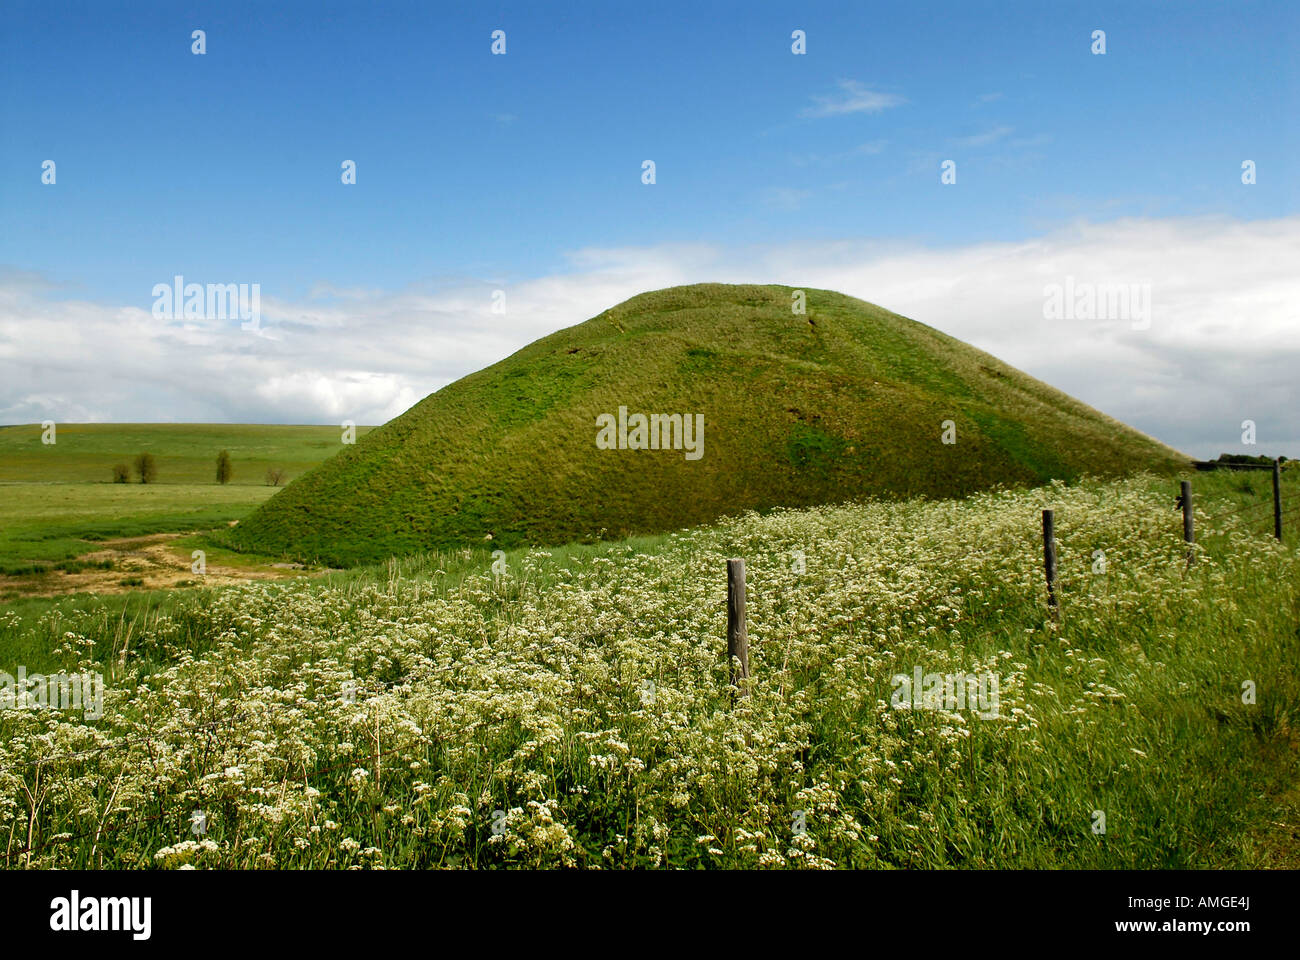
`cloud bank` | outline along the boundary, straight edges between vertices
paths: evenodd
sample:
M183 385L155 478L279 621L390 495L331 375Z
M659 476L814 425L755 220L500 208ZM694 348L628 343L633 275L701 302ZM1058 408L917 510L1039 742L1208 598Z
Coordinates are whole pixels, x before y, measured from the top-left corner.
M400 291L316 289L302 301L282 300L263 288L261 331L242 331L239 321L161 320L152 316L147 290L135 306L61 299L38 276L0 269L0 423L104 421L383 423L434 390L554 330L580 322L635 294L672 285L707 281L776 283L832 289L869 300L965 340L1191 455L1254 451L1300 457L1297 380L1300 366L1300 217L1247 222L1224 219L1140 219L1074 224L1029 241L939 248L859 240L736 249L700 245L578 250L569 255L569 270L504 287L504 313L493 312L495 284L461 281ZM1045 289L1068 281L1073 285L1149 284L1151 313L1146 329L1124 318L1046 319ZM1256 422L1259 447L1241 446L1241 422Z

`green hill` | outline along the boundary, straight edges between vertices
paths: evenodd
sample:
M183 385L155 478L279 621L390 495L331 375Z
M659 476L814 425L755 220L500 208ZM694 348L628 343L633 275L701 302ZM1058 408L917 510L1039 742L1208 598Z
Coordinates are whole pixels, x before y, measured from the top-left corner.
M545 544L673 529L752 509L808 505L867 497L956 496L993 486L1185 466L1188 458L946 334L865 302L829 291L807 290L806 314L793 312L791 287L705 284L644 293L583 323L536 341L505 360L448 385L316 468L262 506L228 534L235 548L343 565L460 543ZM597 444L599 416L618 417L620 407L633 414L703 415L702 456L681 449L601 449ZM956 443L941 442L946 420L955 423ZM645 439L630 422L629 444Z

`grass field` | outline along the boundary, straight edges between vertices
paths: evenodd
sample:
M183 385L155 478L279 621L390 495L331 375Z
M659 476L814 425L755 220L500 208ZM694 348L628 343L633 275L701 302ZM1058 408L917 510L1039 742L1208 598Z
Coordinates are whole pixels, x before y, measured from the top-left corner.
M103 670L108 682L105 714L0 712L0 854L11 867L862 867L1297 867L1300 573L1296 531L1300 472L1286 471L1287 541L1272 540L1267 474L1193 474L1199 541L1195 565L1187 566L1173 479L1153 476L981 494L963 501L909 501L754 514L691 531L620 542L490 554L490 545L428 554L313 579L144 596L28 600L0 612L0 662L39 652L48 668ZM997 716L955 709L894 709L895 677L917 670L1001 678ZM747 559L753 692L735 700L724 656L726 557ZM1045 615L1038 512L1055 508L1062 580L1060 625ZM208 832L190 832L200 809Z
M103 541L161 532L202 530L218 527L243 516L274 492L272 487L248 485L142 484L8 484L0 485L0 573L20 575L76 566L75 559L101 545Z
M78 559L112 540L159 533L210 530L240 519L277 491L264 481L268 467L282 467L291 481L340 449L341 429L330 426L209 425L199 424L65 424L56 426L55 444L43 444L41 425L0 427L0 576L40 576L81 569ZM152 453L159 467L156 483L112 484L112 467L146 451ZM215 459L221 449L229 450L234 464L234 480L225 485L215 483ZM49 580L24 584L38 591ZM357 427L359 437L371 428Z
M342 449L342 431L338 426L304 425L57 423L54 444L42 444L42 427L35 424L0 427L0 483L111 483L114 464L131 464L136 454L151 452L159 463L158 484L205 485L215 483L215 461L219 450L228 449L234 464L233 485L263 486L268 467L282 467L292 480ZM360 426L355 429L358 439L374 428Z
M489 539L504 546L616 538L701 524L751 509L831 503L853 498L955 497L1001 484L1037 485L1051 478L1122 475L1140 469L1175 471L1188 461L1170 449L977 349L887 310L831 291L806 289L806 313L794 314L790 287L705 284L646 293L529 345L511 357L445 387L379 429L249 516L226 539L238 549L342 566ZM681 450L596 449L596 419L624 408L631 414L679 414L704 419L703 447L694 461ZM955 442L943 443L944 423L950 421Z

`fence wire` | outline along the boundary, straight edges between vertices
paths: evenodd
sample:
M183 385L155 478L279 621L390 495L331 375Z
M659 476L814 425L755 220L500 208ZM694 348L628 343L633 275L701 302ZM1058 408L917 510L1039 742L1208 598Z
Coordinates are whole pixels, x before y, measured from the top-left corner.
M6 852L0 862L10 863L16 858L37 856L50 847L92 837L99 838L169 818L174 812L164 811L112 825L104 822L113 812L109 809L95 828L76 833L61 832L42 842ZM1100 578L1117 571L1129 576L1147 573L1169 573L1181 566L1186 569L1186 557L1173 557L1137 565L1108 562L1106 574L1078 574L1052 582L1059 605L1061 591L1085 583L1098 583ZM110 752L126 750L154 742L155 736L143 735L118 741L87 750L41 758L32 763L38 775L43 768L56 763L69 763ZM398 687L411 687L430 677L424 676L375 685L369 683L363 692L358 681L358 689L324 697L304 698L301 702L314 705L323 705L342 700L351 703L385 694ZM862 624L872 618L860 615L795 631L766 635L759 631L752 631L755 637L775 642L795 639L815 633L827 633ZM1235 510L1196 517L1203 523L1216 524L1247 513L1247 523L1273 522L1273 515L1253 515L1253 511L1274 508L1271 499L1249 503ZM373 752L361 758L376 761L431 742L428 733L423 731L411 739L382 752ZM242 714L241 708L237 707L230 715L208 721L186 732L190 735L232 725ZM305 784L326 774L335 772L358 761L351 759L313 768L302 777ZM619 632L617 627L580 637L584 640L600 639ZM1283 518L1300 516L1300 506L1282 512ZM236 746L242 750L251 744L245 740Z

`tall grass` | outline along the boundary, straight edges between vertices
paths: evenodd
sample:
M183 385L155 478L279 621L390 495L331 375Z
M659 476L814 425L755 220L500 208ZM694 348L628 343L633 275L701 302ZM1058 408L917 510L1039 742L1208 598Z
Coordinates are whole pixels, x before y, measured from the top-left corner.
M1277 858L1265 840L1269 805L1298 772L1291 741L1300 704L1300 577L1294 537L1281 545L1258 530L1236 476L1196 476L1200 546L1189 568L1170 481L1153 478L988 493L960 502L877 503L757 515L644 541L510 552L494 573L491 550L445 551L312 581L190 593L149 614L100 608L0 620L0 651L39 638L69 667L102 668L113 677L104 719L16 710L0 714L0 853L11 867L816 867L1251 867ZM927 672L998 675L999 715L893 708L894 675ZM724 558L748 560L753 692L737 700L726 684ZM1037 510L1055 508L1063 584L1061 624L1045 616ZM190 818L201 809L208 830L193 834Z

